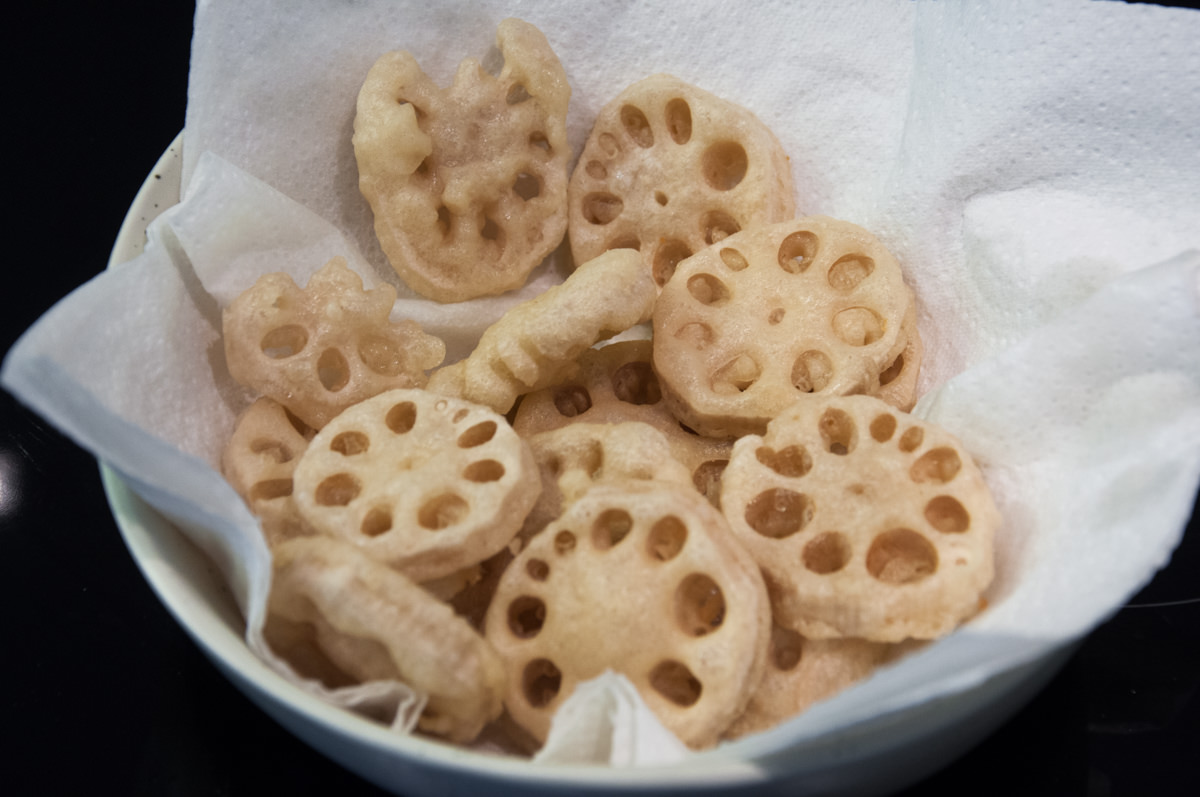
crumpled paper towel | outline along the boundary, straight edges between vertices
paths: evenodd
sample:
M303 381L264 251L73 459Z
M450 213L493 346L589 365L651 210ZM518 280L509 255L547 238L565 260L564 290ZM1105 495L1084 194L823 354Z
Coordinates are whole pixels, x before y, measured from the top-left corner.
M332 254L344 254L368 281L394 280L371 235L369 210L358 194L350 133L357 85L376 56L390 49L409 49L443 85L463 57L487 57L499 19L515 13L541 27L559 54L573 87L568 140L578 153L596 110L623 86L652 72L670 72L749 107L775 130L792 160L801 212L829 214L870 228L898 256L919 298L926 359L917 414L950 428L979 460L1005 516L989 609L962 630L800 716L774 737L782 745L971 686L1081 635L1123 603L1167 560L1187 519L1200 471L1200 152L1195 132L1200 125L1200 13L1098 2L1012 3L760 3L731 10L719 3L503 3L262 2L200 1L197 10L184 149L185 200L154 222L145 254L94 279L56 305L8 352L0 378L4 386L122 474L139 494L196 539L224 567L248 621L248 644L270 659L259 635L270 560L247 510L216 472L220 448L249 397L223 371L219 309L263 271L285 269L302 281ZM622 763L673 760L681 751L637 729L655 725L622 677L610 676L580 692L544 754ZM405 294L395 311L449 336L457 357L505 307L561 277L562 261L555 255L523 293L443 308ZM378 699L397 709L397 730L406 730L421 698L389 685L382 694L325 695L350 705Z

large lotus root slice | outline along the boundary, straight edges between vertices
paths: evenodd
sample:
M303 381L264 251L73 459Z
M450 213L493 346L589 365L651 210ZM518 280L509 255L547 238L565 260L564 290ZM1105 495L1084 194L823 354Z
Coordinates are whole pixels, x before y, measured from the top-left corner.
M313 533L299 514L293 499L293 473L300 456L306 449L315 432L273 400L265 397L255 401L239 417L232 435L222 452L222 473L255 515L259 517L264 535L271 546L291 537Z
M803 395L877 394L883 373L896 364L908 345L909 333L915 330L914 297L895 258L867 231L847 222L819 216L745 230L685 260L664 288L654 311L654 363L670 408L684 423L705 434L720 436L762 432L769 420Z
M273 578L264 635L275 651L289 660L303 676L318 678L333 687L359 682L386 680L401 681L429 698L417 727L456 742L468 742L501 713L505 681L504 664L485 639L446 605L400 573L368 557L347 543L324 537L306 537L287 541L274 549Z
M531 452L502 417L483 407L416 389L401 389L381 394L345 411L317 434L294 470L294 496L303 517L320 532L349 541L373 557L407 573L414 581L431 581L480 562L500 550L513 538L538 496L540 483Z
M745 711L726 732L727 738L736 738L769 729L868 677L884 665L893 661L917 646L910 642L894 644L871 642L855 638L819 640L806 639L793 630L773 624L768 665Z
M663 400L660 385L652 364L652 343L648 340L626 340L586 351L578 359L578 373L566 382L523 396L513 421L514 429L525 438L575 423L618 423L633 421L646 423L666 436L672 456L690 471L695 488L715 503L719 494L720 475L727 462L733 439L704 437L680 425Z
M562 283L512 308L484 332L475 350L465 359L434 372L428 386L431 391L467 399L506 414L521 395L555 384L571 375L577 368L576 359L591 346L650 319L657 293L635 250L610 251L582 265Z
M712 745L744 707L765 666L770 618L767 593L757 566L733 540L720 513L689 488L643 482L598 484L532 540L503 573L486 619L486 636L506 662L509 680L504 704L513 718L539 740L545 740L553 713L578 684L610 669L626 674L667 728L693 749Z
M600 111L569 183L569 236L575 262L583 262L609 249L629 247L639 249L658 286L663 285L680 260L748 226L786 220L796 215L789 160L773 133L750 111L669 75L658 74L632 84Z
M394 51L381 57L370 70L359 92L353 139L361 192L373 209L377 239L396 272L415 292L447 303L504 292L522 286L531 270L559 245L566 231L567 162L566 117L570 91L564 69L540 30L521 20L505 19L497 29L497 42L505 63L498 76L492 76L473 58L461 62L452 86L443 90L423 73L411 53Z
M395 288L386 284L364 291L361 278L346 265L344 258L334 258L314 274L303 290L285 273L266 274L225 309L223 316L225 350L230 374L240 383L280 403L309 426L319 429L345 408L388 389L426 385L426 371L440 365L446 353L442 340L424 333L416 322L409 320L393 323L388 319L396 297Z
M1001 519L981 472L960 443L945 430L903 413L873 397L855 396L798 402L770 423L764 436L745 436L736 443L722 482L721 506L734 532L760 564L771 588L776 620L810 638L856 637L885 642L939 637L976 612L993 575L993 535Z
M673 458L667 438L653 427L640 422L630 421L618 423L574 423L526 438L540 470L543 488L537 503L527 519L522 534L526 538L560 516L564 508L580 498L597 483L634 480L667 482L686 487L692 484L691 471Z

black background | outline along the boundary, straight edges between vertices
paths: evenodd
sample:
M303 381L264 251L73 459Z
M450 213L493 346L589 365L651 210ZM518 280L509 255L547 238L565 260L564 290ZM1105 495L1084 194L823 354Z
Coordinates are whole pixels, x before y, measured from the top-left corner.
M134 795L382 794L312 751L259 711L219 674L161 606L125 550L103 497L96 461L0 391L0 700L5 740L0 746L0 792L12 795L73 794L97 791ZM10 4L5 39L7 201L0 353L56 300L103 268L127 207L162 151L183 126L193 4L177 2ZM1200 781L1200 535L1194 516L1172 563L1126 607L1093 633L1046 690L983 744L908 793L1067 795L1192 795Z

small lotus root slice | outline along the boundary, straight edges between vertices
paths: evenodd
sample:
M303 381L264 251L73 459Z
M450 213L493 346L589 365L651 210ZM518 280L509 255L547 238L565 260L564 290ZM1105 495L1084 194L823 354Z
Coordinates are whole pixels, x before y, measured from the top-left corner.
M399 389L376 396L342 413L316 434L294 472L295 499L303 517L320 532L349 541L373 557L400 570L417 582L431 581L480 562L500 550L513 538L538 496L540 484L531 452L502 417L483 407L416 389Z
M259 519L267 542L272 546L285 539L312 533L299 514L293 499L293 473L300 456L306 449L315 432L273 400L265 397L256 400L239 416L232 435L222 452L222 473Z
M442 340L424 333L416 322L409 320L393 323L388 319L396 297L395 288L386 284L364 291L361 278L339 257L331 260L312 276L303 290L286 273L266 274L225 309L223 316L225 351L230 373L236 381L280 403L309 426L318 429L345 408L388 389L426 385L426 371L440 364L446 353Z
M880 374L880 387L873 395L900 410L908 412L914 407L918 396L918 380L924 353L923 341L917 328L916 308L915 304L903 323L907 344L901 352Z
M1002 519L979 469L955 437L939 427L916 419L873 397L849 396L798 402L770 423L764 436L749 435L736 442L722 482L721 506L735 534L758 561L771 588L776 621L810 638L857 637L885 643L909 638L931 639L945 634L978 611L983 592L993 578L993 536Z
M541 741L545 740L553 714L578 684L611 669L626 674L661 721L691 748L710 747L743 709L765 666L770 618L768 599L759 569L730 536L721 514L691 489L671 485L631 482L597 484L533 539L503 573L486 619L485 634L507 664L508 676L505 705L512 718Z
M302 537L282 543L273 551L273 578L264 635L273 648L301 673L334 687L369 681L400 681L429 698L417 726L422 730L458 742L470 742L488 722L500 716L505 682L504 664L483 637L446 605L404 575L368 557L350 544L327 537Z
M380 57L368 73L358 96L353 138L361 192L373 210L377 239L396 272L414 291L438 301L451 302L504 292L522 286L531 270L559 245L566 231L567 161L566 117L570 90L564 70L543 34L534 25L508 18L499 24L496 39L505 64L494 78L474 58L461 62L452 86L443 90L423 73L411 53L392 52Z
M609 249L627 247L639 249L658 286L664 285L678 261L746 227L789 219L796 215L789 159L773 133L749 110L668 75L658 73L628 87L600 111L569 183L569 237L575 262L583 262Z
M648 340L624 340L586 351L578 359L578 372L568 381L523 396L513 421L514 429L525 438L575 423L606 423L641 422L652 426L666 437L672 456L689 470L694 487L715 503L719 494L720 475L727 462L733 439L702 436L681 425L662 400L661 388L652 363L652 343Z
M868 231L847 222L818 215L742 231L682 262L662 292L654 312L654 361L669 408L687 425L712 437L762 433L770 419L799 398L811 395L875 394L880 388L880 375L895 362L908 345L908 333L915 329L914 298L894 257Z
M584 264L560 284L508 310L496 323L486 329L474 351L465 359L434 372L427 387L432 391L479 403L506 414L521 395L557 383L575 372L577 358L593 345L650 319L657 293L649 277L641 267L636 251L614 250Z
M738 738L768 729L801 713L817 702L828 698L871 675L881 667L895 660L918 646L911 642L893 644L874 642L854 638L819 640L806 639L794 630L773 624L768 663L762 678L744 713L735 721L726 733L726 738Z

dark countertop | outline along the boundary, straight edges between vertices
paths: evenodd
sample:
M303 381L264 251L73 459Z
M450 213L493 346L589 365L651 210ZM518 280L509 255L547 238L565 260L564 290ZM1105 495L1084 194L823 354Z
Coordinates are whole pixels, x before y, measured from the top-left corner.
M76 794L94 790L131 795L379 794L383 793L307 748L259 710L219 674L159 603L132 561L109 514L95 460L0 391L0 623L5 641L0 659L6 737L1 792L12 795ZM157 158L183 125L192 4L139 2L66 11L56 4L15 5L5 70L16 101L7 126L17 128L19 147L8 147L10 202L8 273L16 278L2 292L0 352L59 298L103 268L125 210ZM1190 795L1200 779L1200 536L1195 513L1173 561L1138 595L1091 635L1048 687L1001 729L947 769L905 793L1080 795Z

